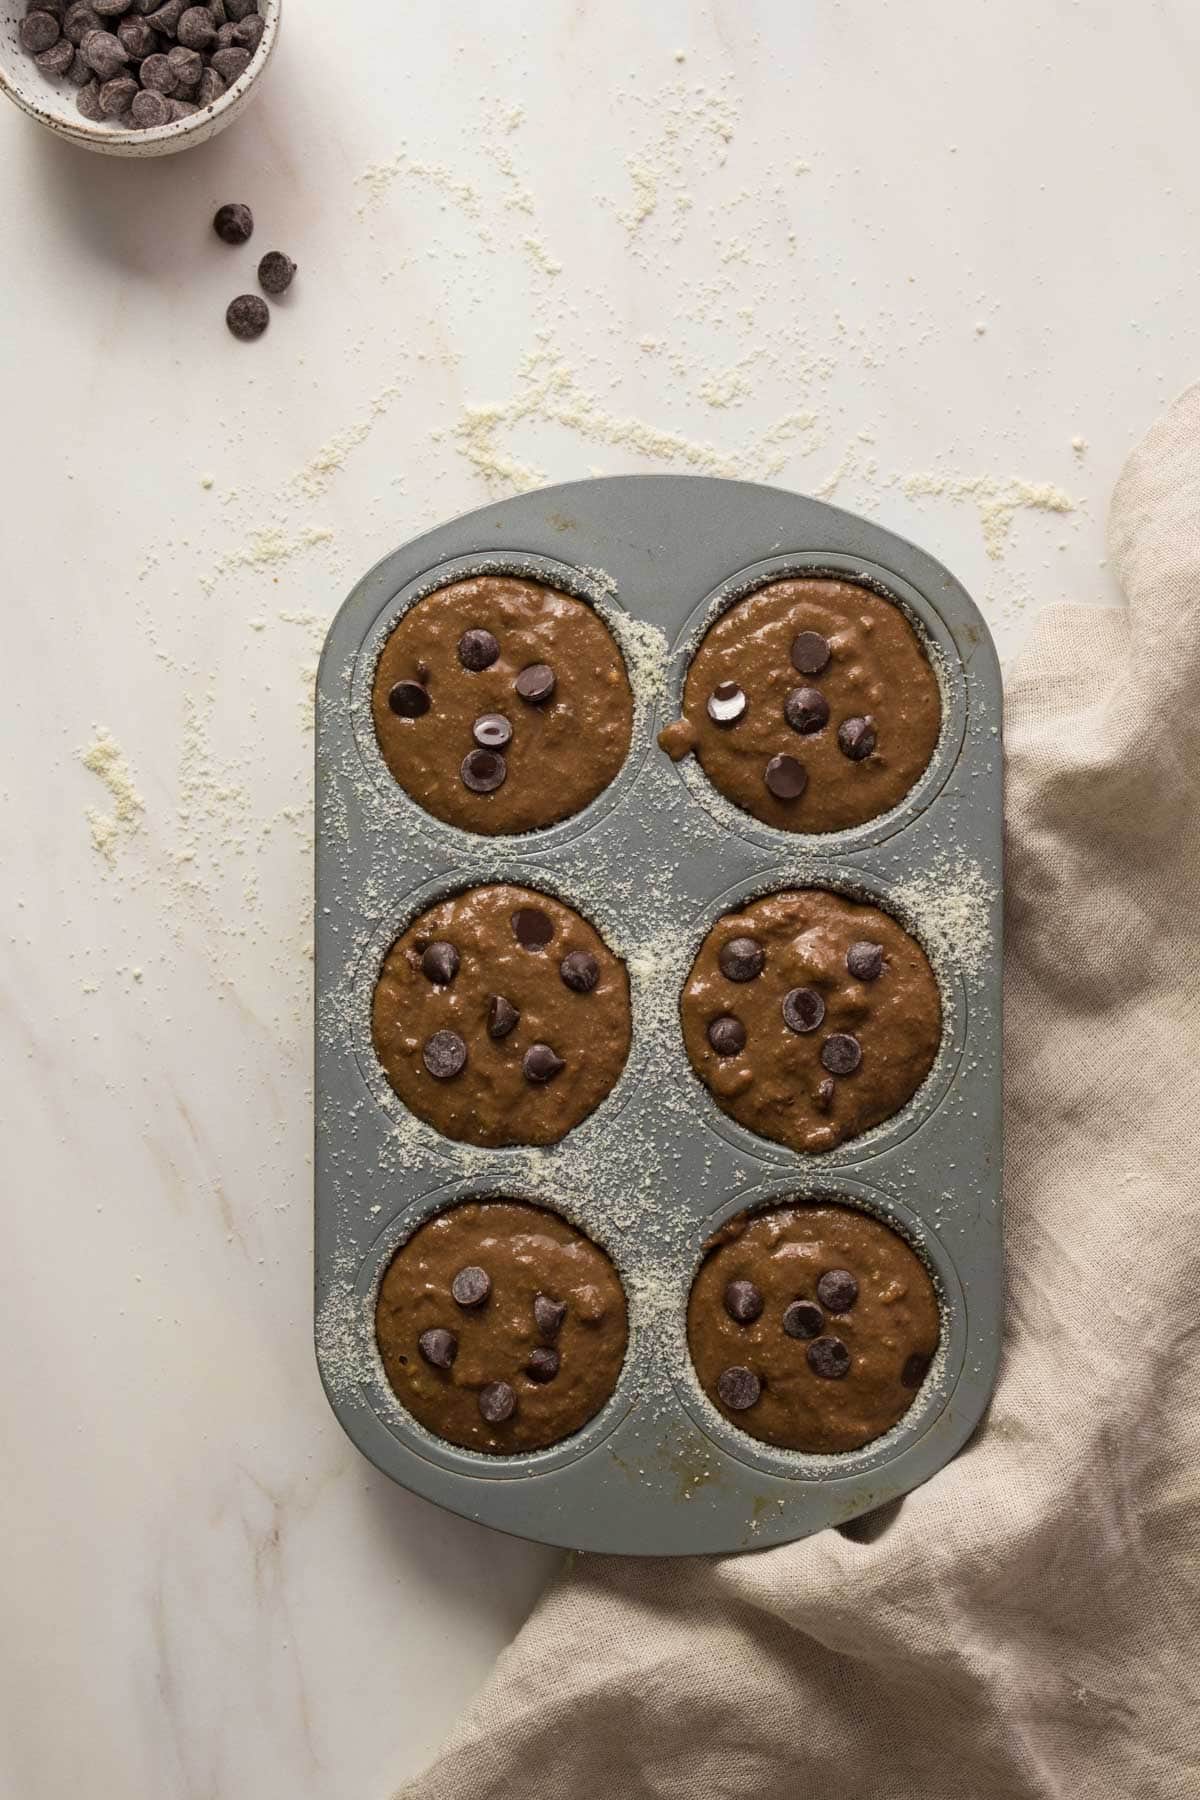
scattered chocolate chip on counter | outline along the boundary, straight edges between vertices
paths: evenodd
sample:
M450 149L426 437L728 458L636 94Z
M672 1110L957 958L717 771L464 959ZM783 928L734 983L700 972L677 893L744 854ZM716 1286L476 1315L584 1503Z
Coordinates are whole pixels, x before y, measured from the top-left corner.
M253 341L265 333L270 321L270 314L266 302L256 295L244 294L235 298L227 308L226 319L229 330L234 337L242 341ZM139 100L147 102L157 98L164 107L168 104L163 97L141 94Z
M254 220L250 207L241 203L226 203L219 208L213 219L213 230L222 241L232 246L238 246L248 241L254 231Z
M258 281L264 291L273 296L280 296L289 289L297 270L297 264L282 251L269 251L261 260L258 267Z

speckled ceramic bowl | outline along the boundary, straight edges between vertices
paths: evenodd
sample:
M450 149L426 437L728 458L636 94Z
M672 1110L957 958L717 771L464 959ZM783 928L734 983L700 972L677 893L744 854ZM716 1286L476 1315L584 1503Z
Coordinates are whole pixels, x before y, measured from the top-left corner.
M266 27L260 44L246 71L217 101L188 118L151 130L130 129L105 121L91 122L76 110L77 89L70 82L53 80L42 73L20 45L17 27L26 10L25 0L0 0L0 90L27 114L62 139L86 149L113 156L140 158L167 155L209 140L233 121L250 101L274 51L279 31L282 0L258 0Z

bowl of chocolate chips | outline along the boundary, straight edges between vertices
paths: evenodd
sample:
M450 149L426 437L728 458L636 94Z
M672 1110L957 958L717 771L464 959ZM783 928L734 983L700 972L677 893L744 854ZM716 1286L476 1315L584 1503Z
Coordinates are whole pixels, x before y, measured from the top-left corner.
M281 0L67 0L0 0L0 89L24 111L59 136L88 149L109 155L139 157L167 155L213 137L242 112L270 59L278 35Z

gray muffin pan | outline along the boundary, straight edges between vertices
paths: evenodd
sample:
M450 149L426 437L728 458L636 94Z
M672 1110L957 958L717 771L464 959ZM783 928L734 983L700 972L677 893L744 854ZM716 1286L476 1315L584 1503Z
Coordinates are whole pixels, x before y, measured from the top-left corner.
M641 476L585 481L506 500L439 528L384 558L355 588L330 628L318 677L316 967L316 1335L321 1374L337 1418L365 1456L406 1487L460 1514L521 1536L588 1551L662 1555L737 1551L794 1539L877 1508L929 1478L961 1448L984 1413L996 1370L1001 1326L1001 683L990 635L970 597L938 562L880 527L819 502L763 486L700 477ZM587 916L631 970L635 1035L625 1071L606 1101L556 1147L483 1150L446 1140L408 1112L389 1087L371 1047L369 1008L380 961L402 928L436 897L501 879L557 895ZM485 571L538 577L593 604L612 628L628 665L636 702L633 746L620 776L572 820L521 838L483 838L434 821L392 780L374 741L369 694L380 647L403 610L448 580ZM890 595L922 634L943 689L944 728L930 768L897 809L866 826L821 837L787 834L759 823L715 794L692 757L674 766L654 740L677 710L688 658L719 609L766 581L800 571L850 576ZM698 945L719 915L757 894L793 886L824 886L889 909L923 944L941 984L946 1028L938 1062L915 1099L889 1122L825 1155L799 1155L747 1131L721 1113L686 1061L678 1019L678 997ZM743 1209L793 1198L832 1199L868 1210L901 1231L930 1267L944 1312L941 1350L909 1413L890 1433L855 1453L819 1457L767 1447L723 1419L698 1387L683 1327L689 1289L711 1230ZM425 1432L393 1396L374 1345L374 1297L392 1252L431 1213L468 1196L524 1199L557 1210L609 1251L627 1291L631 1342L614 1396L578 1435L538 1453L496 1458L455 1447Z

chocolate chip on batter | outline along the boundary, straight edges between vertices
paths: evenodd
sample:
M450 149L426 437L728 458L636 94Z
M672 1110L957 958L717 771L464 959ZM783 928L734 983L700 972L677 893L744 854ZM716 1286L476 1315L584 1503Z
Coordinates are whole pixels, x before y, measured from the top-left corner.
M855 1305L859 1292L857 1280L849 1270L839 1268L827 1271L820 1277L816 1289L818 1301L829 1311L838 1314L845 1314Z
M429 710L431 702L427 690L419 681L405 680L393 685L388 694L388 706L396 716L412 719L422 716Z
M761 972L765 964L766 956L764 947L758 940L748 937L740 937L727 941L719 951L718 961L721 972L727 979L741 983L755 979Z
M746 1029L742 1022L733 1015L722 1015L710 1023L707 1033L710 1045L719 1056L725 1057L738 1055L744 1049L747 1039Z
M500 649L498 642L492 633L483 628L472 628L463 633L458 643L457 652L461 667L472 672L480 672L494 664L499 659Z
M512 1387L506 1382L499 1381L487 1384L479 1393L478 1404L480 1413L486 1422L493 1424L501 1423L510 1418L516 1409L516 1395Z
M743 1324L753 1322L761 1315L764 1305L763 1295L758 1287L749 1279L734 1279L727 1283L723 1295L725 1309L734 1320Z
M882 944L866 941L860 941L852 944L846 956L846 965L850 974L859 981L871 982L879 978L883 970L884 952Z
M534 1296L533 1307L534 1320L540 1333L547 1338L554 1338L561 1328L567 1314L567 1306L565 1302L557 1301L540 1293Z
M823 729L828 722L830 714L828 702L818 689L810 687L793 689L787 696L784 705L785 718L790 727L802 735L810 735Z
M817 1376L826 1379L840 1379L848 1374L851 1362L850 1352L842 1340L834 1336L822 1336L809 1343L806 1355L810 1367Z
M444 986L452 982L460 966L459 952L453 944L443 941L435 941L427 946L422 955L421 964L423 974L433 983Z
M818 1085L815 1096L815 1105L821 1112L827 1112L831 1108L835 1093L835 1084L832 1077L826 1076Z
M502 1040L513 1030L519 1021L520 1013L507 998L501 995L492 995L489 1002L487 1029L489 1037L497 1041Z
M260 337L267 328L270 315L266 304L259 296L246 294L236 297L229 305L226 315L226 321L231 334L243 341L252 341ZM138 106L135 101L134 111L136 116ZM143 99L149 97L144 94L138 98ZM166 97L159 95L159 100Z
M509 720L499 713L483 714L473 722L472 733L475 742L479 747L490 750L503 750L512 739L513 730Z
M791 648L791 660L794 667L800 674L819 675L828 665L832 652L828 640L818 632L807 630L799 633L793 640Z
M821 1048L820 1057L823 1066L834 1075L846 1076L856 1071L862 1060L862 1051L858 1040L850 1034L834 1033L827 1038Z
M465 1309L474 1309L483 1305L490 1295L492 1284L488 1272L478 1265L468 1265L457 1272L451 1281L451 1294L458 1305Z
M452 1079L461 1073L468 1060L467 1046L461 1036L450 1030L440 1030L432 1035L424 1046L423 1055L424 1064L430 1075L439 1080Z
M446 1370L451 1367L456 1357L458 1349L458 1341L453 1332L443 1328L432 1328L422 1333L418 1340L418 1348L423 1359L433 1367Z
M793 800L802 796L808 786L808 775L802 764L795 758L786 754L774 756L767 764L764 777L767 788L774 797L781 800Z
M557 1376L560 1366L560 1356L556 1350L547 1346L538 1346L531 1351L525 1365L526 1373L534 1380L540 1383L547 1383Z
M277 297L285 293L290 287L297 271L297 263L282 251L274 250L265 254L260 261L257 272L260 285L268 294Z
M535 1084L543 1084L549 1082L565 1067L565 1063L549 1045L542 1043L534 1043L526 1052L523 1059L523 1071L527 1080Z
M478 793L491 793L503 784L507 775L507 764L503 755L485 749L477 748L468 753L461 764L460 773L462 782L470 791Z
M727 727L737 722L746 712L748 703L745 693L734 681L724 681L717 685L707 701L707 713L714 723Z
M554 937L554 924L548 914L538 908L524 907L513 913L511 922L514 935L523 948L533 951L541 951Z
M872 754L877 745L877 736L872 718L868 715L844 720L838 730L838 744L843 754L852 761L864 760Z
M561 977L567 987L573 991L582 994L590 993L595 987L599 978L599 964L594 955L585 951L574 951L565 956L560 965Z
M811 1301L796 1299L785 1308L782 1318L782 1326L785 1333L794 1339L814 1339L821 1333L824 1325L824 1316L820 1308Z
M529 704L540 705L549 700L555 691L556 679L553 669L548 664L534 664L522 669L516 680L516 690L519 696Z
M730 1411L743 1411L753 1407L760 1397L763 1386L758 1376L748 1368L734 1365L722 1371L717 1380L717 1391L723 1405Z
M824 1020L826 1009L824 1000L819 992L812 988L797 987L789 991L782 1002L782 1012L785 1023L791 1031L800 1035L816 1031Z
M930 1365L931 1357L920 1353L913 1353L906 1360L900 1376L901 1386L912 1389L920 1388Z

